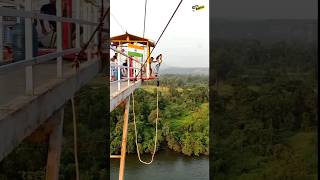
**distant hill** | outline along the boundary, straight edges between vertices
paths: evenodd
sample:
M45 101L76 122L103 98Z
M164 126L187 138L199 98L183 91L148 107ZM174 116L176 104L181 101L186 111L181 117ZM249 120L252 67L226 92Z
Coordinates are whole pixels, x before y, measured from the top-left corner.
M199 67L190 68L176 67L166 66L164 66L160 68L160 73L163 74L181 74L198 75L209 75L209 68Z
M299 41L308 43L312 42L316 42L318 36L317 33L317 27L318 25L317 20L309 19L277 19L255 20L235 19L231 19L213 18L211 22L212 22L211 27L215 35L211 36L215 39L230 40L243 40L247 39L265 41L265 42L286 41Z

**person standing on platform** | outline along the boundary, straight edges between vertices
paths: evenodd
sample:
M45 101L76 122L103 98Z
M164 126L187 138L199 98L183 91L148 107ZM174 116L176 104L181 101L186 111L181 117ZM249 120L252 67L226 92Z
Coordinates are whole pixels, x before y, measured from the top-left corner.
M124 78L127 77L128 69L127 70L128 64L128 57L123 64L122 73L122 75Z
M44 5L40 8L40 12L43 14L54 15L56 15L56 0L50 0L50 2L49 3ZM50 41L50 43L49 47L53 47L55 45L56 37L56 22L54 21L48 21L52 33ZM44 35L48 35L50 33L45 26L44 22L41 18L40 21L40 23L42 32Z
M117 71L117 67L113 66L111 66L111 75L110 73L111 77L111 81L115 81L117 78L117 73L118 75ZM111 61L110 65L117 65L117 59L118 53L114 53L116 54L109 60Z
M153 62L157 63L155 66L155 77L158 77L159 69L162 62L162 54L160 54L155 58L157 59Z

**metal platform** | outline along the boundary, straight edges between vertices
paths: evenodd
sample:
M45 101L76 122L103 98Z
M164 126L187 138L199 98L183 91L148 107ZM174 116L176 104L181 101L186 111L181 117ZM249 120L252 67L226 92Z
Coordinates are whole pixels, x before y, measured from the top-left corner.
M73 95L78 90L92 79L99 73L100 67L100 60L89 60L89 61L82 63L78 72L72 67L70 62L64 61L63 66L63 78L57 78L57 63L53 63L49 62L37 65L34 65L34 95L25 95L25 67L16 67L13 71L2 73L0 75L0 143L0 160L2 159L17 146L20 142L34 131L65 104Z
M120 91L118 88L118 82L112 83L110 83L110 112L112 111L122 102L129 96L131 95L131 93L141 86L141 80L137 80L139 81L130 81L129 85L128 82L129 81L121 82L120 85Z

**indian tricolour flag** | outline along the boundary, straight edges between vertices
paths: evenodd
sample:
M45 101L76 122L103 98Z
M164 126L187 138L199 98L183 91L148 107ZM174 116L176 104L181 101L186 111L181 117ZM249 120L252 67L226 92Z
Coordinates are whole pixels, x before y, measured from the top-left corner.
M129 56L138 57L140 60L143 56L144 52L144 47L143 47L136 45L132 44L128 44L128 54Z
M145 53L144 51L144 47L138 45L132 44L128 44L128 55L133 57L136 61L137 60L141 63L143 63L143 57ZM132 61L134 62L130 62L130 67L139 68L140 68L140 64L136 63L138 62ZM130 77L132 73L130 70ZM139 71L135 69L136 72Z

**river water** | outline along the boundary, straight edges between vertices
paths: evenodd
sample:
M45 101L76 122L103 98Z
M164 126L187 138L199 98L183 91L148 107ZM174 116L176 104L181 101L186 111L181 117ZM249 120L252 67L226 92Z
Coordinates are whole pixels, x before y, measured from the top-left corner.
M154 158L154 162L150 165L147 165L140 163L136 154L130 154L126 156L125 173L125 180L209 180L209 160L208 156L204 156L196 157L194 156L190 157L173 151L167 150L162 150L157 152ZM110 180L118 180L119 166L120 159L110 159L111 163L110 174L111 172ZM143 160L147 161L151 158L151 154L142 156Z

